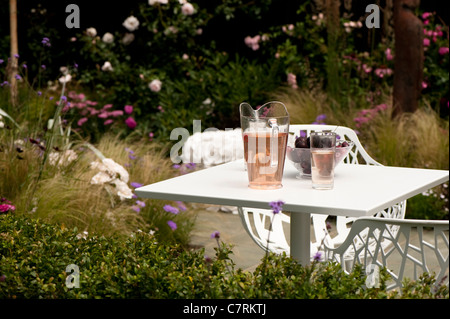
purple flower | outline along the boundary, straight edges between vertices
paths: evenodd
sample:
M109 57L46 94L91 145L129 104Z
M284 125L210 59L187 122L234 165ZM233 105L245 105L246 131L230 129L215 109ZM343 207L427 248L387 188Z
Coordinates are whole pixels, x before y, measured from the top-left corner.
M316 117L316 121L320 122L321 121L322 121L326 119L326 115L325 114L321 114Z
M138 200L137 199L136 204L141 207L145 207L146 206L145 202Z
M283 210L282 209L282 208L285 203L282 201L272 201L274 202L270 202L269 205L272 209L274 214L276 214Z
M176 201L178 208L183 211L187 211L185 210L187 209L183 202L180 201Z
M134 205L130 208L133 210L138 213L140 212L140 207L138 205Z
M219 231L215 231L211 234L211 238L214 239L219 239L220 237L220 233Z
M46 65L41 65L41 67L44 71L46 69Z
M45 46L49 47L51 46L50 41L48 37L44 37L42 41L40 42Z
M197 164L190 162L192 163L187 163L186 166L186 168L191 169L195 169L196 165Z
M138 188L143 186L143 184L135 182L131 182L130 185L135 188Z
M18 54L14 54L14 57L18 59L20 56Z
M170 219L167 223L172 230L173 231L177 229L177 226L175 222L171 220Z
M170 205L165 205L163 208L165 211L170 213L177 214L179 213L179 209Z
M9 86L9 82L7 81L5 81L1 83L0 86L2 87L6 85L7 86Z
M0 64L4 63L4 60L2 59L0 59Z
M17 80L21 80L21 76L18 74L16 74L15 77Z
M322 257L322 253L319 251L318 251L314 254L313 259L315 261L321 261Z

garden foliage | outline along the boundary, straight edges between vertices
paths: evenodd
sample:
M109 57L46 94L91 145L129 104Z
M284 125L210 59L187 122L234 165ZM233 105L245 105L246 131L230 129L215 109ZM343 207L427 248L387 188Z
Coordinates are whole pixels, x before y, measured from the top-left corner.
M117 239L100 236L80 236L78 229L62 228L33 219L16 217L12 214L0 215L0 298L45 298L50 299L77 298L202 298L206 299L237 298L251 299L256 298L356 299L389 298L448 298L448 286L439 286L435 289L430 288L435 278L426 274L417 282L408 282L402 296L397 292L385 292L385 283L388 278L387 273L382 271L380 288L366 288L364 270L359 266L349 275L345 274L339 265L315 262L311 266L303 267L293 260L285 256L269 255L253 273L234 268L230 248L221 242L214 257L204 257L204 250L190 251L175 245L160 245L153 236L143 232L134 233L128 238ZM68 265L76 265L79 270L79 287L74 286L73 272Z

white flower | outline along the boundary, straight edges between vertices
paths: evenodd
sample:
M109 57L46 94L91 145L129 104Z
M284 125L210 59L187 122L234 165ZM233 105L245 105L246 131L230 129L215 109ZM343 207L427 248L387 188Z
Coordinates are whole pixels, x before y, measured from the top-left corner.
M108 32L103 35L102 40L103 42L109 44L113 43L114 39L114 36L110 33Z
M188 2L187 2L183 4L181 10L184 15L190 15L194 14L194 8L192 4Z
M4 128L4 122L0 121L0 128Z
M157 3L163 4L167 4L168 2L168 0L149 0L149 5L155 6L154 5Z
M137 29L139 25L139 22L137 18L133 16L129 16L123 23L122 25L129 31L133 31Z
M49 155L49 161L50 165L54 166L57 164L60 166L66 166L78 158L77 154L72 150L67 150L61 154L58 152L51 152Z
M70 74L67 74L59 78L59 82L62 83L66 83L70 81L71 81L72 77Z
M156 79L154 80L149 83L149 87L151 91L155 92L159 92L161 90L162 82L158 79Z
M125 45L127 45L131 43L135 39L135 35L132 33L126 33L122 39L122 43Z
M79 239L85 239L86 241L88 234L88 233L89 232L85 231L82 233L77 234L76 238Z
M115 184L117 192L117 194L120 198L122 200L127 199L131 199L133 195L132 191L131 190L126 183L119 179L115 179L110 182L113 184Z
M68 68L66 66L62 66L61 68L60 66L60 71L63 75L67 75L69 72Z
M117 163L111 159L107 158L106 158L102 160L103 165L106 167L106 170L113 174L117 174L120 176L120 180L121 180L126 183L129 181L129 175L125 168Z
M92 169L97 169L101 170L91 179L91 184L97 184L101 185L106 183L110 183L115 185L117 193L121 200L126 199L124 198L131 199L133 195L131 190L127 184L129 180L129 175L127 171L120 165L111 159L105 157L101 162L97 161L91 163L90 165Z
M90 37L95 37L97 34L97 30L95 28L91 27L86 30L87 35L92 36Z
M109 71L113 71L113 68L110 62L108 61L106 61L101 68L101 70L106 72Z
M102 185L102 184L111 182L113 179L110 175L104 172L100 172L93 176L90 182L92 184L97 184Z

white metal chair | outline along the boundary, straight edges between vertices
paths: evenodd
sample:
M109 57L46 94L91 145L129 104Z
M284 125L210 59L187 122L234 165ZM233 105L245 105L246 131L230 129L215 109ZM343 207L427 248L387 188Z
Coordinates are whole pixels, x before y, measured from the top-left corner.
M285 252L288 256L290 251L285 234L285 230L289 228L290 216L281 212L272 220L273 214L271 210L258 209L243 207L238 207L238 211L245 229L256 244L264 250L268 250L277 253ZM311 259L316 254L318 250L323 250L324 243L329 247L337 247L347 238L351 225L357 218L344 217L336 216L336 233L332 236L327 227L327 221L328 215L318 214L311 214L314 238L311 242ZM292 138L296 135L300 137L300 131L305 131L308 137L311 131L331 130L336 132L341 138L354 143L354 145L342 162L352 164L383 165L376 161L366 152L359 139L355 131L347 127L330 125L306 125L290 125L289 132L293 133ZM405 215L406 205L406 200L402 202L394 205L383 211L378 212L375 217L391 218L396 219L403 219Z
M325 259L340 263L344 271L349 273L357 263L364 265L367 275L366 286L375 287L378 283L377 271L381 267L385 267L392 278L388 282L387 290L401 288L404 278L416 280L425 272L436 275L436 285L449 284L449 221L423 220L399 220L364 217L355 220L345 241L338 248L331 248L325 245ZM392 232L394 225L396 232Z

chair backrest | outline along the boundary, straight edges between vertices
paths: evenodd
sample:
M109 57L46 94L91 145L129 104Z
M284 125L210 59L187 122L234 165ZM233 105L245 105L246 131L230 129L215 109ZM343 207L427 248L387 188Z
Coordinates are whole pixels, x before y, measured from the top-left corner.
M365 284L374 286L377 282L373 272L384 266L392 277L388 282L387 290L401 288L404 278L416 280L425 272L436 275L436 285L444 284L448 285L449 281L449 221L392 219L370 217L357 219L353 224L345 241L338 248L332 248L325 246L325 259L340 263L345 272L349 273L357 263L364 265L368 276ZM393 234L391 230L394 225L397 229L397 234Z

